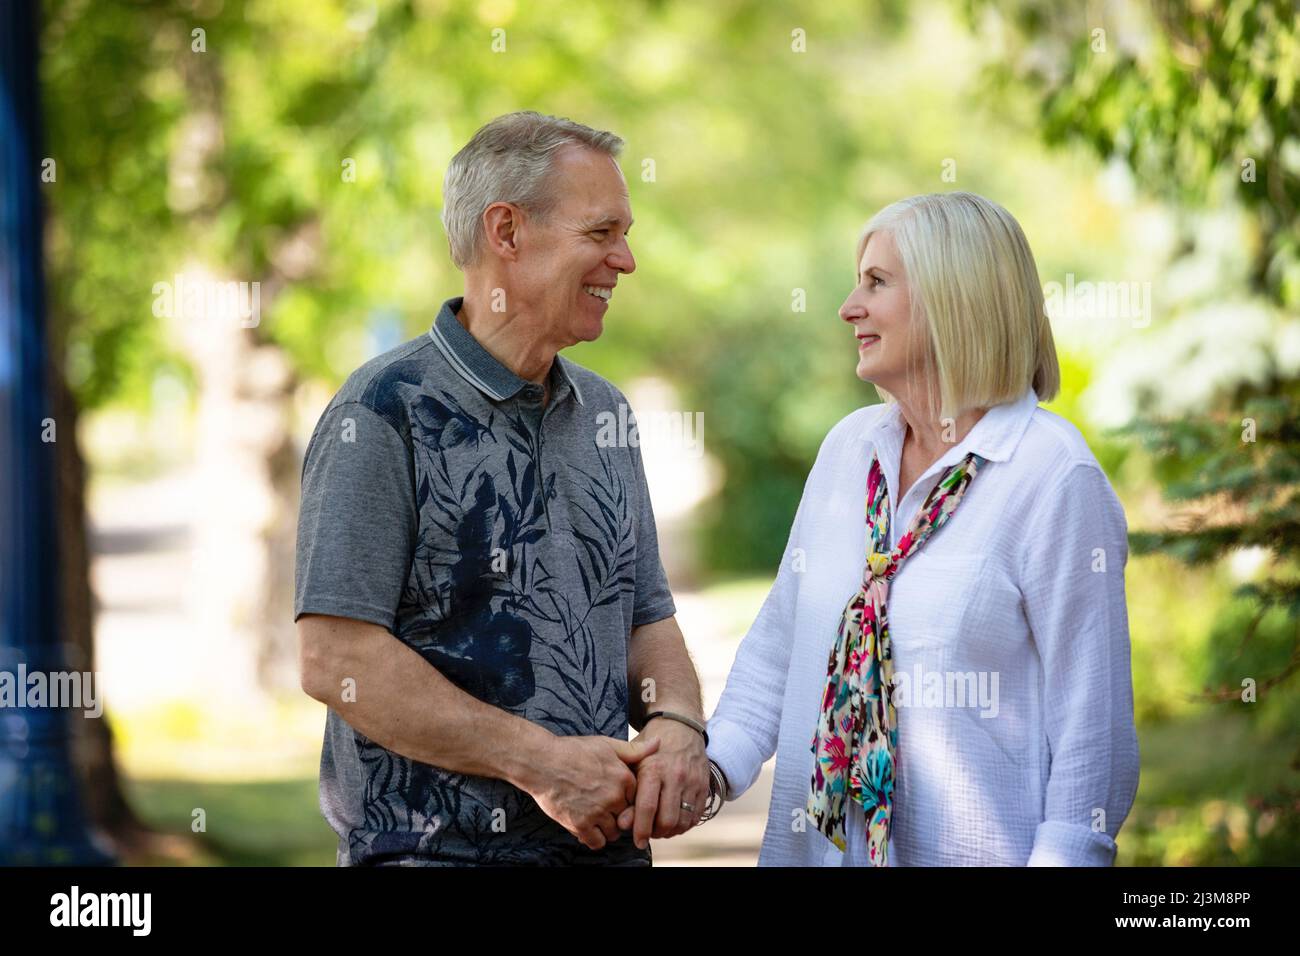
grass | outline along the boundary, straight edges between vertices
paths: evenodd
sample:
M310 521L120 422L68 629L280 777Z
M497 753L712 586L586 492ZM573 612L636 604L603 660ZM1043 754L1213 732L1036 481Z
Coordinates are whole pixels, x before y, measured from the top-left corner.
M334 866L337 839L318 810L316 777L273 781L237 782L200 782L177 779L134 780L127 783L128 798L142 819L159 830L194 837L185 859L144 861L206 866ZM206 832L191 833L196 810L202 810Z

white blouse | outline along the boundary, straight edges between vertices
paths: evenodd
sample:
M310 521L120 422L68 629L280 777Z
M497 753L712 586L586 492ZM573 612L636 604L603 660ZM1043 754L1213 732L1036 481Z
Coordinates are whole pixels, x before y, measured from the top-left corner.
M892 505L890 545L895 544L944 471L973 450L986 459L951 519L905 560L890 586L887 609L897 686L906 694L897 709L899 728L889 865L1110 865L1138 785L1139 755L1134 723L1124 571L1128 555L1126 518L1119 500L1079 431L1067 420L1041 407L1032 388L1019 400L992 408L899 499L898 486L904 427L897 404L867 406L847 416L828 433L809 476L775 583L739 650L709 727L709 755L726 773L732 801L753 785L765 761L776 753L775 779L759 865L867 865L864 811L854 802L846 819L847 851L842 853L805 818L813 761L811 748L840 613L862 578L866 549L865 488L873 447L879 456Z

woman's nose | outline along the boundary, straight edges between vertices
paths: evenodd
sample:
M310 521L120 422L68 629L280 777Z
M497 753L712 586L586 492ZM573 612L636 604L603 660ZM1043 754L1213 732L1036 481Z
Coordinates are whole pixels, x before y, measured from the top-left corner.
M839 316L845 321L851 323L865 317L866 313L865 306L855 300L851 295L842 305L839 310Z

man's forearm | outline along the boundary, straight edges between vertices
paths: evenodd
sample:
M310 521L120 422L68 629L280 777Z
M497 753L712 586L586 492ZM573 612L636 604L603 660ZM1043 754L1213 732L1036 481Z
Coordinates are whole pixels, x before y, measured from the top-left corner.
M528 791L534 780L539 754L552 736L545 728L476 699L455 686L411 648L381 627L353 620L306 614L299 622L303 690L333 709L351 726L386 749L414 760L457 772L503 779Z
M704 722L699 681L680 629L674 616L633 629L629 646L629 722L639 730L644 722L645 715L656 710L674 711Z

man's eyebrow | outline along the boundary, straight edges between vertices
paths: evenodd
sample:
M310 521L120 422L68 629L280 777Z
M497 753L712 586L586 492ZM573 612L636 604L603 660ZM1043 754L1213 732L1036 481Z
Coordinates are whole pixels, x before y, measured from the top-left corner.
M591 229L598 228L605 226L618 225L624 221L620 217L614 216L608 216L599 220L590 223L587 228ZM626 230L630 231L635 219L628 220Z

